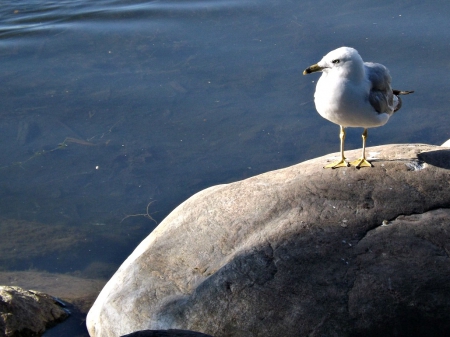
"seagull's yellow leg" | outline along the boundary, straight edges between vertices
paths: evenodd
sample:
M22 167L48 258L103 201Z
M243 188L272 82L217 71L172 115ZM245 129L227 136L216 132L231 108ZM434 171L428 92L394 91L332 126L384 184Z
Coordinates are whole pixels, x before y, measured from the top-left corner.
M362 157L350 163L351 165L357 167L355 168L368 167L373 167L373 165L371 163L366 160L365 153L365 148L367 136L368 133L366 128L364 131L362 135L363 143L362 153Z
M345 160L344 153L344 144L346 132L345 133L345 128L342 126L340 126L340 135L339 133L340 141L341 159L338 161L324 166L324 168L331 168L346 167L350 166L349 163Z

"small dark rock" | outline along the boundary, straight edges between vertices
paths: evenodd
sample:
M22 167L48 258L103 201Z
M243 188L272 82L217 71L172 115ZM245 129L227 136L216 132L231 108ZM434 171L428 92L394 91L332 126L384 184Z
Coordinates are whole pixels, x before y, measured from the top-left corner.
M17 337L40 336L47 328L51 327L69 317L69 312L61 306L61 301L54 298L47 294L32 290L25 290L19 287L13 286L0 286L0 335L7 337Z

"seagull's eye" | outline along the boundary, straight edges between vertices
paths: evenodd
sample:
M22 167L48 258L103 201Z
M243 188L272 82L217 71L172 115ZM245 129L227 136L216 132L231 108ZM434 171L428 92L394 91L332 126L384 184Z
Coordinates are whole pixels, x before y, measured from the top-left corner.
M336 60L332 60L333 65L334 64L336 64L340 63L340 60L339 59L334 59Z

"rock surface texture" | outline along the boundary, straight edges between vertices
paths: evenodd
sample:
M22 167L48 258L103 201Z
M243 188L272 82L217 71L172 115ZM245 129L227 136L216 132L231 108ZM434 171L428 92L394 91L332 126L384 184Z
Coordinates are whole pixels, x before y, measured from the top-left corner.
M39 336L43 334L45 330L68 317L69 315L53 297L41 292L30 290L25 290L19 287L13 286L0 286L0 336L13 337Z
M95 337L120 336L137 330L182 329L197 331L217 337L226 336L240 337L259 336L283 337L296 336L442 336L450 333L450 149L437 146L414 144L370 147L366 152L374 167L357 170L353 167L322 170L330 156L307 161L291 167L263 174L238 182L209 188L193 196L178 207L137 247L106 285L88 314L87 323L90 335ZM360 150L345 152L350 159L359 157Z

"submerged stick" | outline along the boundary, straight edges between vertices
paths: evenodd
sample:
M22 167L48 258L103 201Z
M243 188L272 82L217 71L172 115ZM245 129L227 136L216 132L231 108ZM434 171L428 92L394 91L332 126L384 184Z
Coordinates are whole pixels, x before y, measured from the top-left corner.
M146 213L142 214L139 214L127 215L119 222L121 223L128 218L133 217L143 216L143 217L147 218L152 221L155 222L156 226L158 224L156 220L149 214L149 206L156 201L152 201L150 202L149 202L146 208Z

